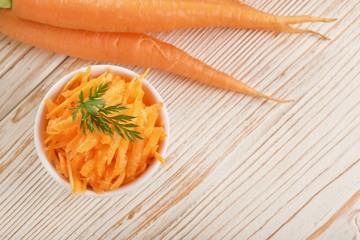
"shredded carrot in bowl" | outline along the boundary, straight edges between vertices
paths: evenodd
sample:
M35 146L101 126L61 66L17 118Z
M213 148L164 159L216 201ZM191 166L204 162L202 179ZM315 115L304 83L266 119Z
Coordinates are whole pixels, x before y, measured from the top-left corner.
M138 77L131 79L115 74L111 69L96 77L91 76L91 67L84 72L79 72L68 82L55 99L50 99L45 100L47 124L44 143L48 157L57 171L69 181L73 193L81 193L89 189L99 193L115 190L132 181L144 173L152 162L156 159L163 162L163 158L158 150L163 140L167 138L159 112L164 103L150 104L143 88L142 81L148 71ZM96 99L96 91L102 91Z

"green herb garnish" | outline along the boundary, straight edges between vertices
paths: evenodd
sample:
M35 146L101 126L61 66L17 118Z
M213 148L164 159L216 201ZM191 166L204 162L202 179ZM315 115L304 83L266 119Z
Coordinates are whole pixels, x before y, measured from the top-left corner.
M94 89L90 88L89 95L88 99L84 100L84 94L82 90L80 92L78 105L74 108L68 108L73 111L72 113L72 120L75 121L77 117L77 112L80 111L81 113L81 120L80 127L86 135L86 128L91 132L97 130L105 134L108 134L113 137L114 131L119 134L122 138L129 141L133 141L137 139L143 139L140 135L140 133L132 129L139 126L134 124L130 122L136 117L123 114L113 115L122 111L128 109L128 108L119 104L108 106L106 106L106 102L101 98L105 93L109 86L109 82L101 84ZM113 129L110 127L113 126Z

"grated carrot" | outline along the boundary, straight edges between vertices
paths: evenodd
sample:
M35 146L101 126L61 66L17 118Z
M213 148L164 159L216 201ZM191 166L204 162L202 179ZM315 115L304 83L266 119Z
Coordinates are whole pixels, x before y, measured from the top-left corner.
M91 67L84 72L77 73L65 86L54 101L50 99L46 100L46 104L48 124L46 130L45 143L49 157L58 172L69 180L73 193L80 193L88 189L98 192L102 192L114 190L131 181L144 172L152 161L156 159L163 161L163 159L157 152L159 145L166 135L162 126L162 122L158 113L164 103L158 103L147 105L144 101L145 93L142 84L142 80L146 75L148 70L138 77L131 80L127 80L110 70L96 77L91 77ZM110 82L109 88L104 95L104 99L107 105L121 104L127 107L124 113L135 117L133 123L139 126L136 130L140 133L143 139L132 142L123 139L117 134L112 136L97 132L83 132L80 128L80 116L73 122L70 109L76 105L80 91L84 92L84 97L87 98L89 89L105 82Z

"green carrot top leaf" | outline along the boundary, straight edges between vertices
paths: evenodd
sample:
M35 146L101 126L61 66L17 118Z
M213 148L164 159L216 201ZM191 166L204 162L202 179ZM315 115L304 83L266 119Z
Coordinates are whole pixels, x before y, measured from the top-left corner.
M10 0L0 0L0 8L11 8L12 5L12 1Z
M131 141L138 139L143 139L138 131L132 130L138 126L130 122L136 118L133 116L122 114L115 114L127 109L128 108L119 104L108 106L106 106L106 101L102 98L107 90L109 86L109 82L101 84L93 89L94 88L90 88L87 100L85 100L84 94L82 90L80 91L78 105L73 108L69 109L73 111L71 115L74 122L77 117L77 113L80 112L81 114L81 120L80 127L83 131L84 134L86 134L86 130L93 132L96 130L105 134L108 134L113 137L114 131L121 137L126 140Z

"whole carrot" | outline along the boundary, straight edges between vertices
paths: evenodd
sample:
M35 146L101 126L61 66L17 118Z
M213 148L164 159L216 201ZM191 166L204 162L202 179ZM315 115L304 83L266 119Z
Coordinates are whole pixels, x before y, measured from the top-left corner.
M145 34L133 33L99 33L87 31L67 29L63 28L45 25L16 17L10 10L0 9L0 32L13 38L31 45L64 54L85 59L89 59L123 64L135 65L160 69L182 75L205 84L216 87L279 102L287 102L263 94L232 77L209 66L172 45L160 41Z
M309 30L299 29L289 26L294 23L313 22L328 22L334 20L309 16L277 16L260 11L241 3L231 0L120 0L116 1L112 0L71 0L66 1L52 0L41 1L35 0L12 0L12 8L15 14L22 18L42 23L61 27L101 32L151 32L166 31L178 29L216 26L238 28L269 30L279 32L297 33L314 32Z

